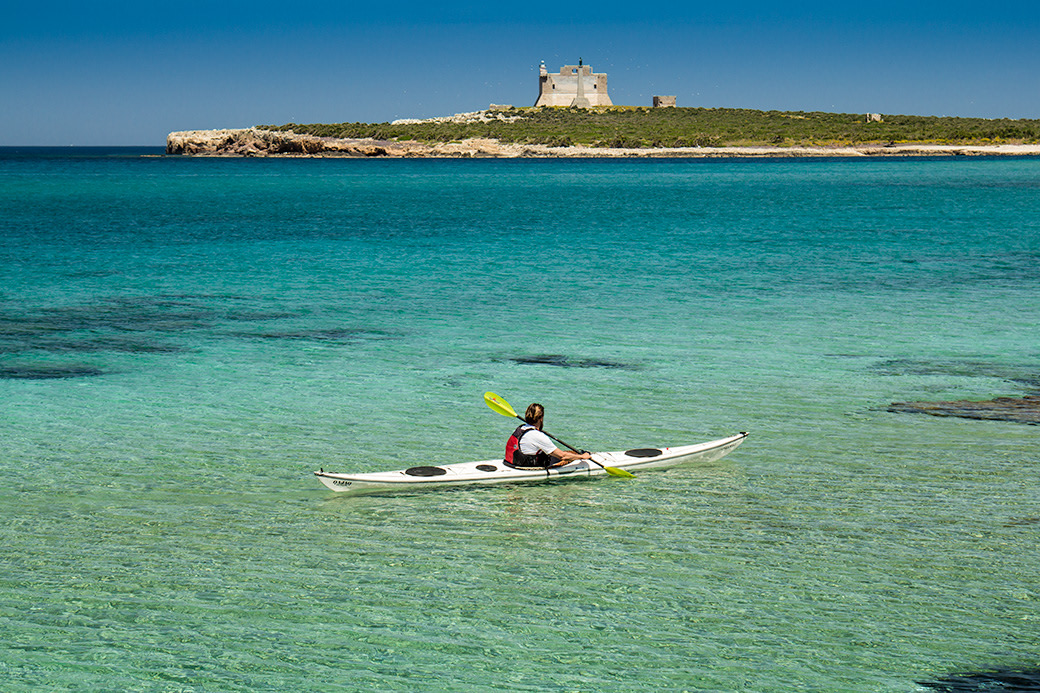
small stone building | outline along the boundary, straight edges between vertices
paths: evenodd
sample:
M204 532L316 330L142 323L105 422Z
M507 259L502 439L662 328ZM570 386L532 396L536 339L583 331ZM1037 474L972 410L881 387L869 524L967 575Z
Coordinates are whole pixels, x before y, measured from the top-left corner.
M653 107L657 108L664 107L676 107L676 101L677 97L673 95L669 96L653 96Z
M539 95L534 107L547 106L581 107L604 106L613 106L607 91L607 73L593 73L591 66L585 65L579 59L579 65L564 65L558 73L549 74L543 61L540 66L539 83Z

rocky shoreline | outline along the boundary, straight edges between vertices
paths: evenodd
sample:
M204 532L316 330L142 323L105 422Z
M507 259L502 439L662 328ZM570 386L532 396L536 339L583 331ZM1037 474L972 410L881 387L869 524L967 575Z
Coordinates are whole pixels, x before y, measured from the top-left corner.
M410 141L331 138L258 128L184 131L169 133L165 153L172 155L232 157L447 158L708 158L747 157L753 158L919 156L1040 156L1040 145L968 145L908 144L819 147L789 146L656 148L606 148L581 146L553 147L542 145L503 143L497 140L484 138L432 144Z

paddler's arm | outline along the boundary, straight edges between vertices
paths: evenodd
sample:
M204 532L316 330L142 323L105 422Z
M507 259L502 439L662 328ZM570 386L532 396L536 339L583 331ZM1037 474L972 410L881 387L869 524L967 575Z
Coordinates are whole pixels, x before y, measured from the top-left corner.
M565 451L556 448L551 454L551 456L564 462L568 462L583 459L591 459L591 454L587 452L577 453L579 452Z

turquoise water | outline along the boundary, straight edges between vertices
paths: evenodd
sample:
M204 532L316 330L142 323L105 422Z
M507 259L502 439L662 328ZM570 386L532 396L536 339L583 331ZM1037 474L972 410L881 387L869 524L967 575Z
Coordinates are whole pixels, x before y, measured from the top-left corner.
M141 151L2 151L0 157L0 665L5 690L220 691L516 691L911 691L948 673L1040 668L1040 486L1036 426L890 413L889 403L1019 396L1040 391L1040 161L1032 159L701 161L487 161L219 160L140 156ZM497 457L514 425L483 405L491 389L519 408L540 400L549 432L589 450L684 444L750 431L743 446L719 462L618 479L355 498L328 493L311 471L365 471Z

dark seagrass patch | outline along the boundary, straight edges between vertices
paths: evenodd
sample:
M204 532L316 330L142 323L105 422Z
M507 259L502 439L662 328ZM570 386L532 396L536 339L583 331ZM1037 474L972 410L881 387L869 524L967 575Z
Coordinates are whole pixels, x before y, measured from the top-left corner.
M959 673L944 675L933 680L916 681L918 685L944 693L1025 692L1029 691L1040 692L1040 667L1030 669L998 669L990 671Z
M953 358L930 360L908 359L886 359L873 364L870 369L879 374L889 376L932 376L943 377L1000 379L1034 388L1040 388L1040 367L1033 363L1004 364L978 360Z
M889 405L888 411L895 413L916 413L942 417L955 417L979 420L993 420L1036 425L1040 424L1040 396L1029 395L1021 397L998 397L990 400L978 401L965 400L930 402L897 402Z
M105 371L97 368L86 366L54 366L28 365L16 366L0 366L0 379L15 380L48 380L93 377L104 375Z
M169 354L191 350L171 343L164 338L234 323L254 323L292 317L291 313L253 309L245 299L230 297L193 296L112 297L89 304L37 308L17 311L0 309L0 355L33 352L63 353L111 352L149 354Z
M354 328L332 328L328 329L318 329L287 331L267 331L255 333L242 333L242 337L266 340L302 341L336 344L345 344L363 341L374 341L400 339L400 335L376 329Z
M520 356L509 358L512 362L523 365L543 365L567 368L599 368L625 370L639 370L639 366L635 364L602 359L592 359L574 358L557 354L541 354L543 355Z

